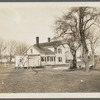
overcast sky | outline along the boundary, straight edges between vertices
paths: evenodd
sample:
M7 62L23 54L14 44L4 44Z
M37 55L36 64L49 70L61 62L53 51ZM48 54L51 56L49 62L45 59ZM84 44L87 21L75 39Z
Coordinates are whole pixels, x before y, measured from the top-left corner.
M40 42L46 42L48 37L53 37L54 33L53 29L52 27L55 20L55 17L62 16L63 12L67 12L69 8L70 7L79 6L79 4L77 3L68 3L62 2L64 3L0 3L0 38L3 38L7 40L13 40L24 41L29 44L31 45L35 43L35 37L38 36L40 37ZM99 6L100 4L100 3L85 3L80 3L80 5L84 5L86 6L88 4L89 6L93 5ZM100 30L96 30L96 33L100 33Z
M67 11L67 8L63 7L60 8L56 7L39 6L38 4L37 6L34 4L27 4L32 6L24 6L26 7L22 6L23 7L19 6L21 4L15 5L17 6L12 6L12 4L9 4L13 7L8 7L10 6L6 4L7 6L3 5L6 7L0 7L0 37L8 40L13 40L24 41L28 43L33 44L35 43L35 37L38 36L40 37L40 42L44 42L48 40L46 39L49 37L53 37L54 34L53 29L52 27L55 20L56 15L57 16L61 16L62 14L65 10L66 9Z

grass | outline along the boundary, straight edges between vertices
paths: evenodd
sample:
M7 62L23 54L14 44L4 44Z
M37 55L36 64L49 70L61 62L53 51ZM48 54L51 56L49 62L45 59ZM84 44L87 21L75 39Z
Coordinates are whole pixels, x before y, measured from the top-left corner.
M38 73L31 69L22 69L24 68L19 69L15 69L14 66L3 67L1 64L0 69L0 93L62 93L85 92L100 92L100 71L98 70L92 70L88 73L84 72L81 70L69 71L63 70L59 70L49 69L47 70L43 68L39 70L40 69L37 69Z

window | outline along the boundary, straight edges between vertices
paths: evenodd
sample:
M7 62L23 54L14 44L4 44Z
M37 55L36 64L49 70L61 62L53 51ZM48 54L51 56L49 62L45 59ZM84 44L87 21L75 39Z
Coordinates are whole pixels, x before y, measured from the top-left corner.
M58 62L62 62L62 57L58 57Z
M45 56L45 60L46 62L46 58Z
M54 56L54 60L55 62L55 58Z
M47 60L48 62L50 57L48 56L47 56Z
M53 57L50 57L50 61L53 61Z
M31 53L33 53L33 50L31 48Z
M20 62L22 62L22 59L20 57Z
M41 61L45 61L45 58L43 57L41 57Z
M62 49L59 48L58 51L58 53L62 53Z
M55 53L57 53L57 48L53 49L55 50Z

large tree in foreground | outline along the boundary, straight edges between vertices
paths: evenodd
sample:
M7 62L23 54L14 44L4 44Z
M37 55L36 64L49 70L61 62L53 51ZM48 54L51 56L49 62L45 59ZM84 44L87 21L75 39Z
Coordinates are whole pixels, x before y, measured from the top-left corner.
M61 37L62 35L64 39L65 37L65 35L71 33L73 34L71 34L76 40L80 41L82 48L82 57L85 64L85 67L88 72L89 68L89 62L88 51L89 53L86 41L86 36L87 36L86 34L88 30L89 28L90 30L90 27L94 25L98 25L97 22L98 24L98 19L100 14L96 8L88 7L77 7L75 8L71 8L69 12L65 14L60 18L57 18L55 24L56 36ZM71 41L74 42L76 41Z
M78 48L79 50L80 45L81 44L77 42L80 42L74 38L73 35L71 35L72 33L69 34L70 36L67 36L62 42L68 45L70 49L70 51L73 57L72 63L70 67L72 69L78 68L77 67L77 55L76 55Z
M61 44L66 45L67 44L70 50L70 52L73 58L72 63L70 66L71 69L76 69L77 67L77 57L76 59L77 55L76 55L78 48L79 50L80 45L81 45L78 40L79 39L75 39L72 34L74 33L71 33L64 35L64 39L63 36L61 36L59 37L61 38L55 36L53 39L53 40L57 40L59 38L59 40L63 43Z

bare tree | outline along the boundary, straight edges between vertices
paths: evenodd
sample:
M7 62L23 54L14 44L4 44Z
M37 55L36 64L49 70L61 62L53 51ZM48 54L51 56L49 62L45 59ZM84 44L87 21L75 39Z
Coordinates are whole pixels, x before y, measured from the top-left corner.
M26 50L28 49L28 45L24 42L18 42L16 47L15 54L18 55L23 55Z
M86 42L86 34L88 30L93 25L98 25L97 22L100 14L96 8L88 7L77 7L75 8L71 8L69 12L68 13L63 15L61 18L57 18L56 22L55 23L55 29L58 37L63 36L63 38L65 34L67 34L72 33L73 37L77 40L77 38L79 42L80 41L82 48L82 57L85 64L85 67L88 72L89 68L89 61L88 52L88 48ZM72 42L74 42L73 40Z
M92 60L94 68L96 66L95 57L95 51L98 46L100 46L100 35L96 34L94 34L93 30L91 33L89 30L88 34L89 34L87 38L89 41L89 43L88 43L90 47L91 51Z
M17 44L17 42L13 40L11 41L9 41L7 45L8 45L6 50L7 50L9 57L9 61L11 64L12 60L13 56L14 56Z
M2 63L2 59L4 50L6 49L6 44L4 40L2 39L0 39L0 59L1 61L0 62Z
M72 64L70 67L72 68L70 69L77 68L77 58L76 53L79 47L80 47L80 43L79 45L78 41L74 40L76 39L71 36L71 38L66 38L65 40L65 44L67 44L69 46L70 50L71 53L73 57Z
M60 42L61 40L63 45L66 44L68 45L71 53L73 57L72 63L70 67L72 69L78 68L77 67L77 58L76 53L81 44L79 42L77 38L77 40L73 37L72 33L67 34L66 37L65 35L63 39L63 37L61 38L60 36ZM56 40L58 38L55 37L54 39Z

